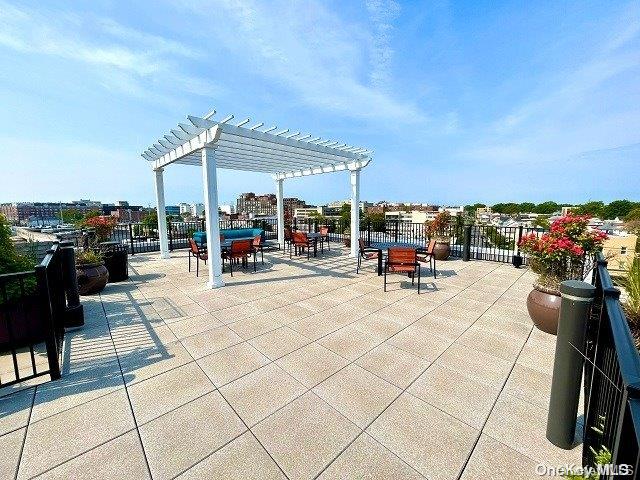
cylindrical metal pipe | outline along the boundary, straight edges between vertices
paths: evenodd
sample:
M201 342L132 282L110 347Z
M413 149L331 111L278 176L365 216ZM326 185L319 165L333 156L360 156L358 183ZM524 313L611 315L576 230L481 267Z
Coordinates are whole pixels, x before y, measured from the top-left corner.
M62 264L65 294L67 302L65 312L65 327L70 328L79 327L84 325L84 316L83 307L80 302L77 280L75 262L75 251L72 242L61 242Z
M467 224L464 228L463 248L462 257L463 261L469 261L470 259L471 232L472 226Z
M550 400L546 434L547 439L555 445L564 449L570 449L575 446L574 441L577 415L581 386L585 345L585 338L586 326L591 304L595 293L595 287L585 282L574 280L561 282L561 302Z

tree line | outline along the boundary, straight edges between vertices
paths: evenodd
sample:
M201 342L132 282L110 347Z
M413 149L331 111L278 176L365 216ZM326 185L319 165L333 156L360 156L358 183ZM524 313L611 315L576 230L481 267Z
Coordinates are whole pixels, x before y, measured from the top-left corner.
M631 212L640 208L640 202L636 202L625 199L613 201L607 204L601 201L590 201L580 205L562 204L552 201L548 201L536 204L531 202L513 203L515 202L497 203L491 206L493 212L511 215L526 213L532 213L548 215L561 211L562 207L568 206L575 207L572 211L577 214L586 214L603 219L611 219L618 218L624 220ZM487 208L486 204L478 203L464 206L466 212L473 215L478 208Z

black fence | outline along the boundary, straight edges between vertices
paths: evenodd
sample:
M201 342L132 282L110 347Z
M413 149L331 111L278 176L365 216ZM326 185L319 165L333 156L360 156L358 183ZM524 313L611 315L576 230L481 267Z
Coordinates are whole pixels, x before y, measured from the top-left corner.
M112 239L128 246L131 254L159 251L160 246L157 228L148 226L142 223L132 223L130 224L118 224L113 231ZM205 231L205 220L189 222L183 222L167 221L169 251L188 248L188 239L193 237L195 231ZM253 219L251 220L224 220L219 223L220 229L253 228L262 228L265 232L265 239L268 240L277 238L277 219Z
M619 300L620 291L613 286L603 255L598 253L593 274L593 283L596 288L596 295L587 329L586 359L585 366L585 394L583 462L584 466L593 466L597 464L596 455L610 450L612 466L630 465L633 469L633 475L624 478L640 478L640 391L640 357ZM599 478L618 478L617 474L605 473Z
M487 225L478 225L466 226L459 222L446 226L443 236L448 238L451 246L451 257L462 257L464 253L465 228L469 239L468 251L470 259L507 263L511 263L514 255L519 255L518 244L522 236L532 233L539 235L546 233L543 229L521 227L499 227ZM429 238L424 224L390 220L378 222L362 219L360 226L360 235L366 243L377 242L398 242L420 244L426 244ZM114 231L112 239L128 245L130 254L160 251L157 228L151 228L141 223L132 224L119 224ZM304 219L294 218L291 223L292 229L307 232L317 232L320 226L327 226L332 241L341 240L350 234L350 221L342 219L328 219L320 221L312 218ZM194 232L205 229L205 220L192 222L167 222L169 250L188 248L188 239L192 237ZM220 229L247 228L262 228L265 232L266 240L277 239L277 219L253 219L251 220L220 220ZM527 257L523 256L523 264L527 264Z
M10 369L0 371L0 388L9 385L43 375L48 374L54 379L60 378L60 368L64 337L65 295L63 277L62 253L58 244L54 244L39 265L32 271L0 275L0 357L11 356Z

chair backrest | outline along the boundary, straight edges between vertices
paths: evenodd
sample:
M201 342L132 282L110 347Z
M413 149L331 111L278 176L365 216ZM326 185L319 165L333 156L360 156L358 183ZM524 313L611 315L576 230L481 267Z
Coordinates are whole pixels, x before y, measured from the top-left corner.
M287 228L284 228L284 235L286 240L291 240L292 236L292 234L291 229Z
M225 238L223 234L220 234L219 237L221 243L224 242Z
M192 253L197 255L199 252L198 246L196 242L192 239L190 239L192 238L188 239L190 250Z
M326 226L320 226L319 229L319 233L322 235L328 235L329 233L329 228Z
M258 236L255 236L252 242L253 246L258 247L262 244L262 236L260 235L256 235Z
M436 242L436 240L435 239L431 239L429 242L427 249L427 253L429 254L433 254L435 248Z
M364 240L361 238L358 239L359 247L360 254L364 254L365 246Z
M295 243L306 244L308 243L308 238L306 233L297 231L292 233L293 242Z
M231 254L246 254L251 253L252 247L252 240L233 240L231 244Z
M388 250L388 264L416 264L416 251L414 248L406 247L390 247Z

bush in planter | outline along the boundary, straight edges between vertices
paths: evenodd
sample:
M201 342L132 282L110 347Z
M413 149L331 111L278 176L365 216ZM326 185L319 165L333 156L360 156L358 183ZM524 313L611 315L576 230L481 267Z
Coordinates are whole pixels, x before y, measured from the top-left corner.
M0 214L0 275L24 272L31 272L30 274L16 278L10 277L2 281L0 289L0 352L11 347L16 348L39 342L42 338L42 331L40 324L39 305L36 298L36 289L37 285L34 268L37 263L35 255L25 255L18 252L11 238L11 228L5 217ZM8 328L10 324L11 333Z
M87 295L100 292L104 289L108 281L109 276L108 271L104 264L102 254L92 249L85 249L77 253L76 258L76 267L78 287L78 291L80 295Z
M430 239L436 239L436 244L434 254L435 260L446 260L450 254L450 231L451 215L446 210L437 214L434 220L425 223L426 236Z
M616 281L625 290L622 300L622 304L632 333L636 341L636 345L640 348L640 256L636 256L632 261L625 266L624 274L621 278L617 278Z
M562 281L574 279L582 280L585 257L592 255L601 248L604 241L607 237L606 233L596 230L587 230L589 217L569 214L554 221L548 233L538 236L534 233L523 236L519 244L520 251L528 255L530 264L533 271L538 274L538 279L527 299L527 309L535 325L543 331L553 334L557 332L560 303L559 288Z
M562 281L573 279L582 279L582 270L586 256L595 254L602 246L604 241L607 237L606 233L599 230L588 230L587 226L590 216L575 215L569 214L556 220L551 224L550 231L540 236L533 233L523 236L519 244L520 250L529 256L531 268L538 276L538 285L554 293L559 293L559 286Z
M108 241L110 240L117 221L114 217L108 216L95 216L85 219L82 223L84 227L93 229L95 233L95 242L98 243Z

